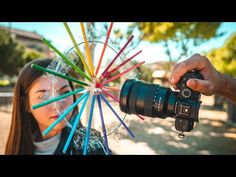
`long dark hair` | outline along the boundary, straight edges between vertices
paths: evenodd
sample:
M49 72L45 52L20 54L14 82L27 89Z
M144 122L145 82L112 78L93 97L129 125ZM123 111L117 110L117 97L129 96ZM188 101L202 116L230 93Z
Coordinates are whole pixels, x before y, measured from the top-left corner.
M33 133L37 131L40 132L39 127L37 122L31 113L27 110L29 106L29 102L27 90L29 90L31 85L37 78L41 77L44 73L31 67L33 63L43 67L47 67L53 60L48 58L46 59L36 59L26 64L21 70L19 74L17 82L15 86L14 93L13 102L12 119L9 136L6 146L5 154L9 155L28 154L33 154L34 152L33 137ZM72 90L74 90L73 84L69 80L69 84ZM73 111L72 115L78 111L77 106ZM73 96L74 102L76 99L75 94Z

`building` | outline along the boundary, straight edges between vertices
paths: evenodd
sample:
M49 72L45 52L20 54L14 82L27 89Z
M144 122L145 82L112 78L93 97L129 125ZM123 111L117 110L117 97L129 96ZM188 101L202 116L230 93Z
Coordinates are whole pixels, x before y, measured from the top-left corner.
M35 32L31 32L22 30L14 29L1 26L0 25L0 30L4 30L7 31L11 33L12 37L16 39L16 41L30 49L34 49L38 51L39 52L45 53L48 57L55 57L55 54L49 49L47 45L43 43L42 38L42 36L41 36Z

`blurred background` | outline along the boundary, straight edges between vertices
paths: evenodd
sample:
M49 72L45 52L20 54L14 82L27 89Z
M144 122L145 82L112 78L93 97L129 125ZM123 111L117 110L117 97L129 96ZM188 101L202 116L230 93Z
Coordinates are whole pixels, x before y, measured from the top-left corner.
M165 87L170 87L169 80L170 72L173 66L178 62L186 59L195 53L206 55L220 72L236 77L236 22L137 22L115 22L113 28L109 41L109 45L113 47L118 52L132 34L134 38L129 46L124 50L123 57L130 56L142 49L141 54L134 58L133 64L138 62L145 61L145 64L139 67L140 75L139 79L144 81L158 84ZM133 115L125 120L129 127L136 135L134 139L128 136L125 130L121 128L115 133L109 136L109 145L115 154L226 154L236 154L236 105L217 95L207 97L202 95L202 105L200 111L200 122L196 125L192 132L186 133L187 138L182 140L177 137L178 133L174 127L174 120L170 118L165 119L151 118L145 117L144 122ZM0 57L1 61L0 68L0 154L4 154L5 145L9 131L11 120L13 89L20 69L28 62L37 58L44 58L46 57L55 58L56 54L47 47L42 41L42 37L50 40L60 51L67 52L73 45L62 23L22 22L0 22ZM85 23L89 40L104 41L110 23L96 23ZM78 43L82 41L80 27L79 23L71 22L69 25ZM90 48L91 52L96 56L96 51ZM94 59L95 66L98 61ZM105 111L104 114L109 114L109 112ZM118 105L111 103L115 107ZM119 81L115 84L119 85Z

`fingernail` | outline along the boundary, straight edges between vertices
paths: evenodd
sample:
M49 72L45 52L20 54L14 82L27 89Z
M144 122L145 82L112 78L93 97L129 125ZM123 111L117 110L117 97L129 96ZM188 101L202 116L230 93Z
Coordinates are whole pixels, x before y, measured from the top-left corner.
M188 80L187 82L187 86L190 87L193 85L194 81L192 80Z

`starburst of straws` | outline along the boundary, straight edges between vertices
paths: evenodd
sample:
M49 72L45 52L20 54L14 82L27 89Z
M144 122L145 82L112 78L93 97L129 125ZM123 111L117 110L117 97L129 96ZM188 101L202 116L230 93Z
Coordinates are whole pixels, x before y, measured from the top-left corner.
M71 105L60 115L58 119L51 124L43 133L43 136L47 135L57 124L61 121L83 100L82 105L73 125L64 147L63 152L65 153L67 150L80 119L85 107L87 102L91 103L89 106L90 110L87 129L86 132L83 150L83 154L86 155L90 133L91 125L95 103L95 99L97 99L98 105L105 145L106 154L109 154L109 149L106 130L105 126L103 113L101 103L101 99L106 104L132 137L135 137L131 130L127 126L116 112L112 107L104 95L110 97L114 100L119 104L119 99L115 96L108 92L111 91L119 91L119 89L115 87L112 87L105 85L117 79L140 66L144 63L144 61L134 65L126 70L116 75L109 78L108 77L113 73L125 65L135 57L142 52L140 51L138 52L124 61L113 69L109 70L113 64L129 44L134 36L132 35L125 44L120 50L109 64L104 70L100 76L98 75L109 38L113 26L113 22L111 22L107 32L106 37L96 69L94 68L84 27L83 23L81 21L80 25L85 46L85 54L87 59L86 63L84 56L80 50L72 33L67 23L63 22L64 25L75 47L76 51L80 58L88 75L83 72L77 65L72 62L62 53L47 40L43 37L43 42L48 45L48 47L55 51L59 55L63 61L77 72L88 81L87 83L53 70L54 69L45 68L35 64L32 64L32 67L36 69L44 72L79 84L82 88L77 89L68 93L64 94L49 100L43 102L36 105L32 106L33 110L49 104L60 100L75 94L84 93L78 99L78 100ZM144 120L142 116L137 115L140 119Z

